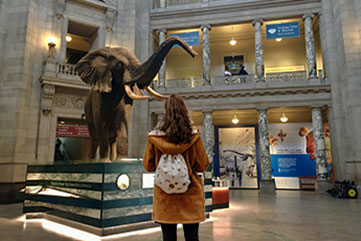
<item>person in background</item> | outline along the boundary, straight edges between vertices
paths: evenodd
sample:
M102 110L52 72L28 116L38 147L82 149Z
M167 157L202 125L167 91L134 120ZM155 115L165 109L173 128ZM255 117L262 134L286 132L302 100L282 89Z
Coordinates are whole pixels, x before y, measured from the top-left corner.
M226 66L225 69L224 76L232 76L232 74L229 70L228 66Z
M187 108L182 98L177 94L173 94L167 100L165 104L165 113L162 121L153 131L149 132L143 160L144 168L149 172L154 172L158 165L162 154L182 154L186 163L191 182L186 193L168 194L156 185L154 185L153 208L153 220L161 225L162 232L164 241L177 241L177 223L183 224L184 235L186 241L199 241L199 223L205 220L205 202L202 178L198 176L197 172L204 172L210 164L200 136L199 128L193 127L189 118Z
M239 75L248 75L248 73L245 69L245 67L246 66L242 65L240 71L239 70Z

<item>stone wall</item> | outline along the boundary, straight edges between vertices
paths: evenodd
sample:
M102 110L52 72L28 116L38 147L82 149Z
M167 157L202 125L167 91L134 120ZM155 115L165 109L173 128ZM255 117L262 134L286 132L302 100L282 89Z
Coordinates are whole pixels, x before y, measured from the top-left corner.
M322 0L322 24L324 37L322 43L328 47L324 50L326 74L331 81L332 91L332 101L331 124L332 147L337 180L351 179L361 183L361 130L359 127L361 112L361 104L359 96L361 89L360 72L361 54L361 44L360 23L361 25L360 11L361 3L358 1L350 1L334 0L332 1Z

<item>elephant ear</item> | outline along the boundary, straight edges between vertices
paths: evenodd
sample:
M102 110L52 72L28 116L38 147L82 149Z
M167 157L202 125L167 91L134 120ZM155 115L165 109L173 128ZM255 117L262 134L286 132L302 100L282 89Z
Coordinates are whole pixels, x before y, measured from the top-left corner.
M107 53L107 49L104 48L93 51L89 53L85 56L76 64L75 69L82 80L86 83L93 87L93 90L101 92L105 92L109 93L112 89L112 76L108 62L109 60L109 54Z

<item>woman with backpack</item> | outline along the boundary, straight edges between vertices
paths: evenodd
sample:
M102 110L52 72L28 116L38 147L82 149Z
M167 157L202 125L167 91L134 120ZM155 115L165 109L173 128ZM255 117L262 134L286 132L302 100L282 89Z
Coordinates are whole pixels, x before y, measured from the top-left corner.
M183 224L184 235L186 241L199 241L198 235L199 223L205 220L205 203L202 178L198 176L197 172L204 172L210 164L202 142L199 129L195 127L193 127L189 118L187 108L182 98L177 94L173 94L167 100L165 104L165 114L162 121L155 130L149 132L143 162L144 168L149 172L156 172L155 179L153 202L153 220L161 225L162 232L164 241L177 241L177 223Z

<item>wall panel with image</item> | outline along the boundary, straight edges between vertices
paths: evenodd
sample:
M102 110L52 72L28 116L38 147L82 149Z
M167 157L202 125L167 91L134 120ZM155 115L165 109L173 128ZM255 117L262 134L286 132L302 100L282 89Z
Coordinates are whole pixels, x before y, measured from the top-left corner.
M258 169L259 165L257 153L258 143L258 131L256 126L252 125L253 126L215 126L215 159L214 172L215 176L219 176L221 180L225 180L229 187L250 188L258 188Z
M269 124L268 126L270 138L270 144L271 162L272 174L275 179L276 187L278 189L299 189L299 177L315 177L316 175L315 151L314 147L313 138L312 123L306 122L308 123L285 123Z

